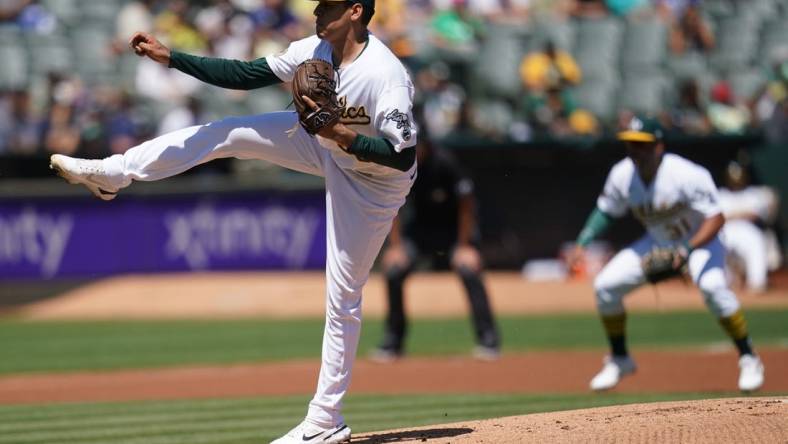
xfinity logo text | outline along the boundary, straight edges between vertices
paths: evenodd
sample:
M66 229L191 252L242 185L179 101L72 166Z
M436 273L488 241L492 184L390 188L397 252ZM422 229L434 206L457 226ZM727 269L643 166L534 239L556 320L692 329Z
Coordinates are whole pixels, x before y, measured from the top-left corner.
M62 215L56 216L40 214L31 208L24 208L18 213L0 217L0 265L5 264L13 265L30 264L37 266L40 270L41 276L47 278L53 277L58 271L74 225L73 218L69 215Z
M164 215L164 222L168 232L168 238L165 248L167 259L184 259L191 269L205 269L210 267L212 259L252 258L264 256L278 256L289 266L295 268L302 267L308 259L311 246L317 234L316 230L320 221L320 216L315 210L298 210L274 206L257 210L244 208L232 209L216 209L209 205L202 205L191 211L185 212L170 212Z

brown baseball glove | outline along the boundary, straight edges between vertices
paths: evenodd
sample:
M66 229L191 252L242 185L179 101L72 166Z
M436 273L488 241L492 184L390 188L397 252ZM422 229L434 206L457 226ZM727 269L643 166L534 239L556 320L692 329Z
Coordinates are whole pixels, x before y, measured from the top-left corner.
M339 104L336 91L335 71L330 63L319 59L310 59L300 64L297 68L292 81L293 100L302 127L311 135L315 135L324 127L336 124L339 120L344 108ZM301 96L306 96L316 104L316 108L311 107Z
M645 277L647 281L653 284L676 276L680 276L684 273L688 255L687 249L682 246L680 247L656 247L641 258L641 266Z

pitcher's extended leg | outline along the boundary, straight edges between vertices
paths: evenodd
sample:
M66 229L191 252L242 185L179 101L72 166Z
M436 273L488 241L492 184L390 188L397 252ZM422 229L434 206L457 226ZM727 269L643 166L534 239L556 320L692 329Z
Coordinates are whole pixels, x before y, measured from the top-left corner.
M52 155L51 166L69 182L83 184L99 197L106 200L111 199L118 190L131 184L132 180L152 181L174 176L200 164L219 158L234 157L242 159L262 159L293 170L322 176L324 149L303 131L296 131L290 136L287 132L296 122L294 112L278 112L259 115L229 118L203 125L186 128L157 137L130 149L123 154L117 154L101 160L78 159L60 155Z

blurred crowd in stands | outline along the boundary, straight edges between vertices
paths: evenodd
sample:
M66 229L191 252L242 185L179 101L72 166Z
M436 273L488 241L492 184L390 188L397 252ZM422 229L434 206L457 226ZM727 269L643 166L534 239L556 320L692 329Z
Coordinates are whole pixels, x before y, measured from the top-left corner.
M371 30L391 47L412 72L430 134L439 137L468 133L500 141L524 142L546 138L579 138L609 135L632 112L656 114L671 132L694 135L741 134L759 128L772 143L788 140L788 0L378 0ZM220 90L131 54L126 41L137 30L151 32L172 47L186 52L224 58L251 59L282 51L291 41L314 33L311 1L295 0L0 0L0 154L39 154L60 153L94 157L121 152L154 135L228 115L256 113L287 108L291 97L285 86L247 92Z

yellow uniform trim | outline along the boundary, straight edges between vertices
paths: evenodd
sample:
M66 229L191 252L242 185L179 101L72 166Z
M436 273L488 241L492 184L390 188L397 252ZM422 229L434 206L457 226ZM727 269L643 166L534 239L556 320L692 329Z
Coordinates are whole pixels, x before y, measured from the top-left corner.
M623 141L642 142L655 142L656 138L654 135L649 133L631 130L626 131L618 132L618 139Z
M743 314L740 310L730 316L718 320L726 332L732 339L737 340L743 339L748 336L746 319L745 319Z

